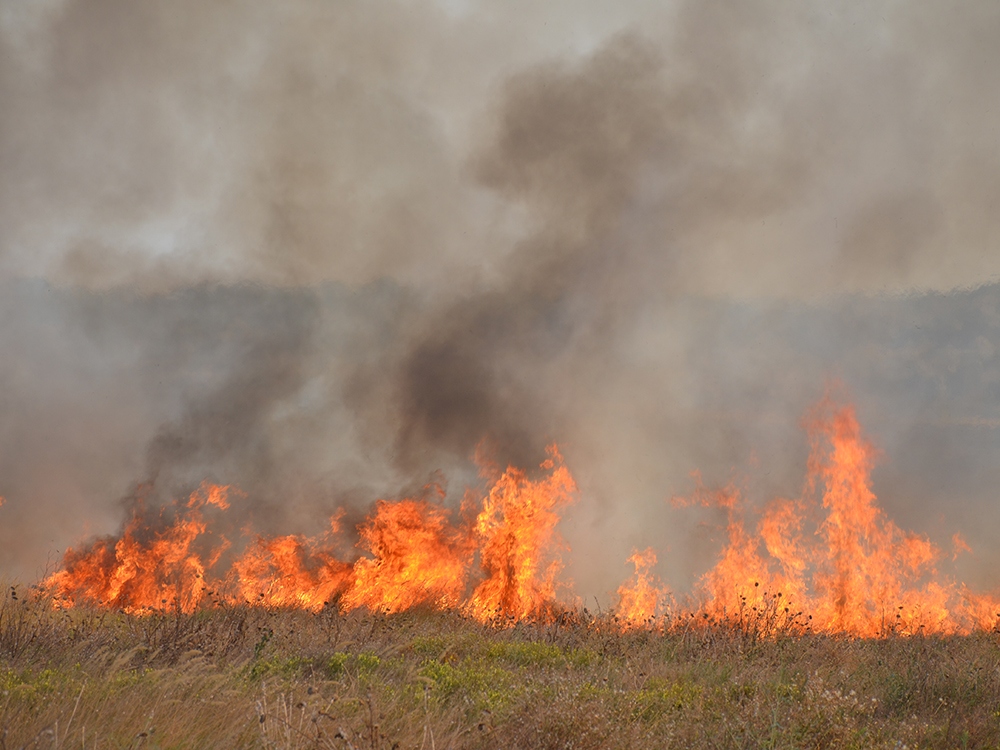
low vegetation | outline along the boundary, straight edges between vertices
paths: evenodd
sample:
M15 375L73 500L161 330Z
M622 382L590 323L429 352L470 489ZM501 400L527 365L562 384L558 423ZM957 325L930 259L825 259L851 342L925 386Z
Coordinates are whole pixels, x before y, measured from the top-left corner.
M488 626L452 613L413 610L388 617L359 611L345 615L330 606L317 613L248 607L219 607L188 614L164 613L142 616L83 608L60 610L14 586L0 596L0 748L352 748L356 749L714 747L719 748L975 748L1000 746L1000 637L994 633L944 637L889 635L879 640L824 636L773 628L764 633L760 620L746 619L727 624L678 620L661 627L625 629L611 615L575 612L548 623Z

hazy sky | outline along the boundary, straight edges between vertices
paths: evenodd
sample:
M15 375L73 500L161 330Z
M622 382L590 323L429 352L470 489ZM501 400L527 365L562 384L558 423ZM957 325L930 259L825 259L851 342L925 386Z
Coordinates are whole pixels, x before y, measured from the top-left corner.
M858 405L861 422L884 453L875 488L899 522L929 534L954 525L979 549L962 574L995 587L1000 412L1000 5L994 2L552 2L244 2L43 0L0 3L0 496L0 570L30 579L53 553L87 533L113 532L136 482L152 482L167 496L207 476L243 486L258 522L305 532L339 503L356 507L412 489L443 469L456 496L474 476L468 458L484 436L504 460L536 464L546 441L558 441L581 485L581 502L565 523L572 544L607 548L609 557L573 559L569 571L583 592L603 595L629 572L622 563L633 545L660 547L664 575L681 585L712 557L711 530L671 510L665 499L690 491L692 469L716 483L744 473L758 497L799 492L807 450L799 419L834 378Z
M999 278L997 199L1000 181L997 129L1000 12L992 2L777 3L499 2L126 2L122 0L42 0L0 8L0 164L0 274L103 288L121 285L160 290L198 281L283 283L362 282L387 276L408 283L441 283L493 273L552 207L580 189L594 191L625 178L630 192L617 217L649 256L678 255L672 271L687 290L728 296L817 294L849 290L953 289ZM503 130L514 125L539 147L554 150L547 168L535 154L533 184L491 184L477 162L502 147ZM513 110L547 76L586 101L571 103L538 91L536 119ZM590 138L617 164L578 176ZM600 57L630 44L645 57L626 73ZM569 187L557 180L573 175L586 179Z

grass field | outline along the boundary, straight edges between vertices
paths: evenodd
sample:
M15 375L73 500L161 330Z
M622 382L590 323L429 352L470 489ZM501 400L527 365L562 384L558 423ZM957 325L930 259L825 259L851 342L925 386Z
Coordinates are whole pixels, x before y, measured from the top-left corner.
M1000 746L1000 640L995 633L947 637L840 638L763 629L758 620L722 625L682 619L662 627L624 631L613 617L577 611L550 623L500 627L483 625L450 612L414 611L387 617L359 611L344 615L331 606L318 613L248 607L221 607L185 614L134 615L80 608L61 611L20 589L8 588L0 601L0 749L25 748L483 748L634 748L677 747L752 748L971 748Z

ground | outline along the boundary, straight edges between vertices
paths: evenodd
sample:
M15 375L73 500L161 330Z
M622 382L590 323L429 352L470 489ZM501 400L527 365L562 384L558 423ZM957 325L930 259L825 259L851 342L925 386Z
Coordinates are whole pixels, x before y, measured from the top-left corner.
M902 636L862 639L777 631L764 633L755 623L725 624L675 620L654 627L625 629L608 613L568 612L552 622L510 625L479 623L453 612L413 611L391 616L362 612L274 610L245 606L212 608L190 614L160 613L141 615L87 608L59 609L19 588L9 588L0 604L0 750L19 748L422 748L916 748L1000 747L1000 637L994 633L944 637Z

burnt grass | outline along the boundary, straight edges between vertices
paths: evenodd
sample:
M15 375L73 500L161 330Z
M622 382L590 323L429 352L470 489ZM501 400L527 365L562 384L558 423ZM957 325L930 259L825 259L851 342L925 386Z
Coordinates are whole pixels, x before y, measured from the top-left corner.
M888 635L878 639L832 637L761 624L751 618L724 624L684 619L661 626L624 631L612 615L570 611L548 623L484 625L450 612L412 611L392 616L327 608L318 613L237 606L207 609L190 615L162 612L140 616L83 607L62 610L20 588L7 586L0 600L0 750L19 748L423 748L967 748L1000 747L1000 637L995 632L945 637Z

